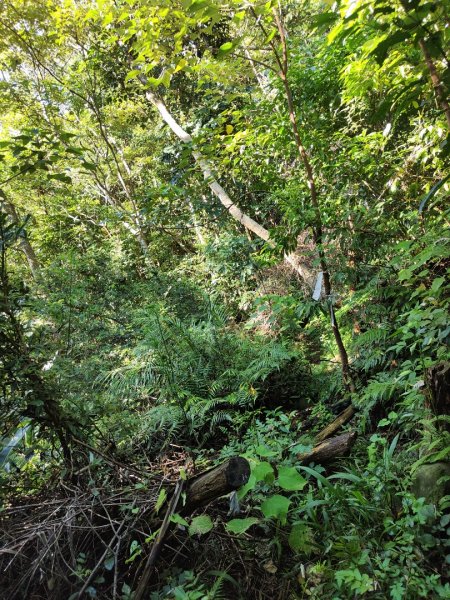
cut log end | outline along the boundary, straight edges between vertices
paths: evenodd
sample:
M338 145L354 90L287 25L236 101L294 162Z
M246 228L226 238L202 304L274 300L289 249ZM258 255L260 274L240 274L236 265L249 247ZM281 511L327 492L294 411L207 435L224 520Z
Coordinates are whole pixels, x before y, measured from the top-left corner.
M249 463L245 458L239 457L234 457L229 460L226 471L226 477L228 485L234 490L235 490L247 483L250 476L250 467Z

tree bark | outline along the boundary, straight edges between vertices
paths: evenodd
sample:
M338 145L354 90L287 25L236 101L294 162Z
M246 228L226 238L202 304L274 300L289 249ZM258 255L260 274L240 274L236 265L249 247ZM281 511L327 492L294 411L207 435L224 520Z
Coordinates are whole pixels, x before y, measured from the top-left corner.
M324 230L314 173L310 159L301 137L293 98L288 76L289 61L286 35L281 18L275 7L273 12L281 43L282 51L281 57L273 39L270 43L279 69L278 75L284 86L289 116L295 142L300 158L303 163L310 194L311 204L315 214L315 225L312 229L314 242L316 246L323 275L323 282L325 294L330 304L330 316L332 331L337 345L342 368L343 380L352 393L356 390L351 375L348 355L344 345L338 324L336 320L332 302L331 278L327 259L323 247ZM263 33L268 36L262 21L258 19L254 9L251 9Z
M321 464L326 463L337 458L345 456L349 453L355 442L357 437L355 432L348 432L336 437L331 438L322 442L316 446L309 452L297 455L298 460L306 464L312 462Z

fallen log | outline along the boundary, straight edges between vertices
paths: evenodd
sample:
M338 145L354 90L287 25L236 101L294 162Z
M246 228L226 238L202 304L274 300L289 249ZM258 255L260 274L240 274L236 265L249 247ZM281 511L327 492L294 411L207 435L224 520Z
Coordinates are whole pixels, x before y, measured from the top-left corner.
M350 405L345 410L341 412L333 422L328 425L315 437L315 441L318 443L332 436L339 428L350 420L354 416L355 412L354 406Z
M317 445L309 452L298 454L297 457L302 463L309 463L311 462L323 464L337 458L345 456L349 453L356 440L356 432L348 432L326 440Z
M182 509L180 510L181 514L188 514L201 507L213 500L231 492L246 484L250 475L250 466L247 460L241 457L232 457L223 463L211 469L201 473L188 480L186 487L186 502Z

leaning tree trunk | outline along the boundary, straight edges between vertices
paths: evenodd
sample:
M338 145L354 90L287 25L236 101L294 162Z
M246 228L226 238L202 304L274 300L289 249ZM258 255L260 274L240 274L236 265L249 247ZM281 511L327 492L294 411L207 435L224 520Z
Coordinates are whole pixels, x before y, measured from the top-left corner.
M170 113L162 100L156 96L152 91L146 90L146 97L156 108L164 121L182 142L192 145L193 149L192 152L195 160L202 172L205 179L213 193L219 200L233 218L253 233L268 243L273 247L274 243L270 237L269 231L241 210L239 206L235 203L214 176L211 166L209 162L194 145L191 135L183 129ZM312 290L314 287L315 275L306 264L301 263L294 253L285 255L285 259L307 284Z
M353 406L349 405L346 409L339 414L333 422L328 425L317 434L315 438L315 442L319 443L330 437L352 418L355 414L355 410Z

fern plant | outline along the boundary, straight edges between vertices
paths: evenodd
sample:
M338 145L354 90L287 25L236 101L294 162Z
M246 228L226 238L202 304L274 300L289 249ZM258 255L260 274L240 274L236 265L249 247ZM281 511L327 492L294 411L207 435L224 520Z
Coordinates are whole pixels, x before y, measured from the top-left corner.
M232 422L234 413L253 407L265 385L268 376L281 368L293 359L298 358L298 354L277 341L238 333L232 325L225 310L211 303L204 319L183 321L168 313L160 306L155 306L142 322L144 335L140 344L124 357L122 365L99 378L98 382L116 402L129 403L138 406L142 414L139 430L140 437L168 440L183 433L196 438L201 434L204 440L225 422Z

